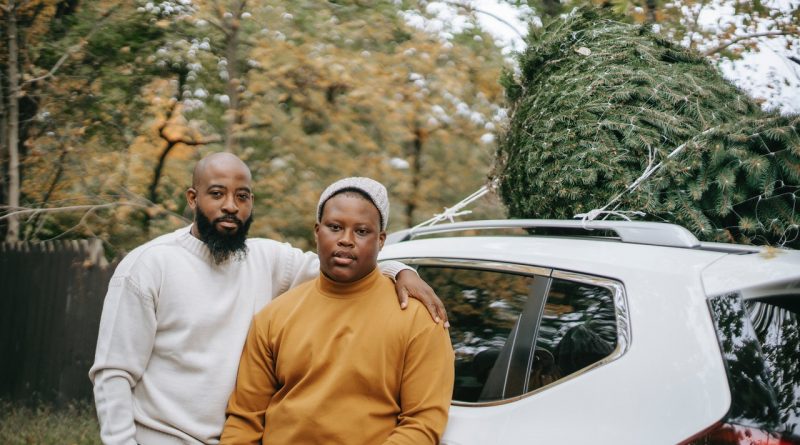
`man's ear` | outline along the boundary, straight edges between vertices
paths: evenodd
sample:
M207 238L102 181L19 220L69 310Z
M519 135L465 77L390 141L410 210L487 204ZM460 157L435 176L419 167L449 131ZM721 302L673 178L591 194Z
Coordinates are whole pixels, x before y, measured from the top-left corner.
M186 190L185 194L186 198L188 204L192 210L196 209L197 190L192 187L191 187Z
M385 243L386 236L386 232L385 231L381 231L379 235L379 239L380 243L379 246L379 250L383 248Z
M319 241L318 236L318 232L320 228L320 224L319 223L315 223L314 228L314 233L315 243L318 247Z

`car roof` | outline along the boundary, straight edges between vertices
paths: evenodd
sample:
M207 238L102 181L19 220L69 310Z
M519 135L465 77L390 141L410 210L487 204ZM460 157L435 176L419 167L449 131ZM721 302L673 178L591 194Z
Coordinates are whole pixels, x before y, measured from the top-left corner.
M391 235L381 255L381 259L436 258L464 259L523 264L622 279L632 273L661 273L667 268L673 273L681 273L701 279L707 296L723 294L734 290L749 289L748 294L756 295L762 290L773 285L800 289L800 251L745 245L700 242L684 228L672 224L619 221L593 221L588 224L580 221L526 220L490 220L440 225L428 228L405 230ZM489 229L503 229L522 228L528 231L543 229L578 229L575 235L547 235L493 236L475 235ZM616 236L594 236L597 231L616 232ZM432 235L438 238L425 238Z
M452 258L515 263L606 276L610 278L621 278L622 270L658 272L669 266L670 270L681 269L698 271L727 254L723 252L695 249L687 249L624 243L612 240L553 236L462 236L453 237L421 239L386 245L381 254L381 258Z
M736 291L741 293L744 298L758 298L766 296L772 296L792 294L800 298L800 251L774 248L766 248L756 254L748 255L727 255L705 268L702 274L704 288L707 295L711 296L724 294Z
M504 220L488 220L470 221L411 228L394 233L389 236L387 242L391 243L405 241L415 237L441 233L450 233L471 230L481 231L496 229L520 229L528 231L543 230L568 230L590 234L604 233L608 231L614 232L616 237L623 242L632 243L690 248L699 247L700 243L694 235L686 229L677 225L663 223L631 221L585 220L554 220L532 219L506 219Z

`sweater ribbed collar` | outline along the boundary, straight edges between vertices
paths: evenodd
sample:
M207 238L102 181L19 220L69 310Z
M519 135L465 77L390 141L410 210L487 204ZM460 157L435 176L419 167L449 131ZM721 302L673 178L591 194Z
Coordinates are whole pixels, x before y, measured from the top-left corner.
M204 261L207 262L216 268L226 267L238 261L238 257L232 257L220 264L215 264L211 253L206 243L196 237L191 233L191 229L194 227L194 223L188 226L178 230L177 242L188 251Z
M193 254L202 259L213 263L212 257L207 245L201 240L195 237L191 232L193 225L189 225L188 227L179 230L183 231L177 238L178 243L183 247Z
M323 295L334 298L351 298L359 296L369 292L369 290L377 285L382 275L378 267L364 277L354 282L348 283L343 283L334 281L320 273L316 286L318 291Z

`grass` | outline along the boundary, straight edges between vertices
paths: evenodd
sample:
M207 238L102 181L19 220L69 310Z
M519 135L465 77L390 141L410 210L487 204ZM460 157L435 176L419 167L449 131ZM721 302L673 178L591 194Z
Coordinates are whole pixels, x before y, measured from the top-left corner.
M88 401L75 401L63 406L57 406L42 403L31 406L22 403L0 400L0 444L7 445L88 445L100 444L99 430L93 405Z

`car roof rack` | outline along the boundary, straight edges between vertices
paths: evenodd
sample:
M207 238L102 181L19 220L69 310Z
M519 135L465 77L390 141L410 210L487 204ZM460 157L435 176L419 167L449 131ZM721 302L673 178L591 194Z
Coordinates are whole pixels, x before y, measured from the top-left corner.
M459 222L406 229L390 234L387 238L387 244L397 243L411 240L420 236L443 233L472 230L513 229L562 229L583 230L589 232L596 230L608 230L616 233L620 241L628 243L687 248L698 248L702 245L695 236L685 228L674 224L651 222L595 220L588 221L578 220L511 219L506 220L486 220Z

